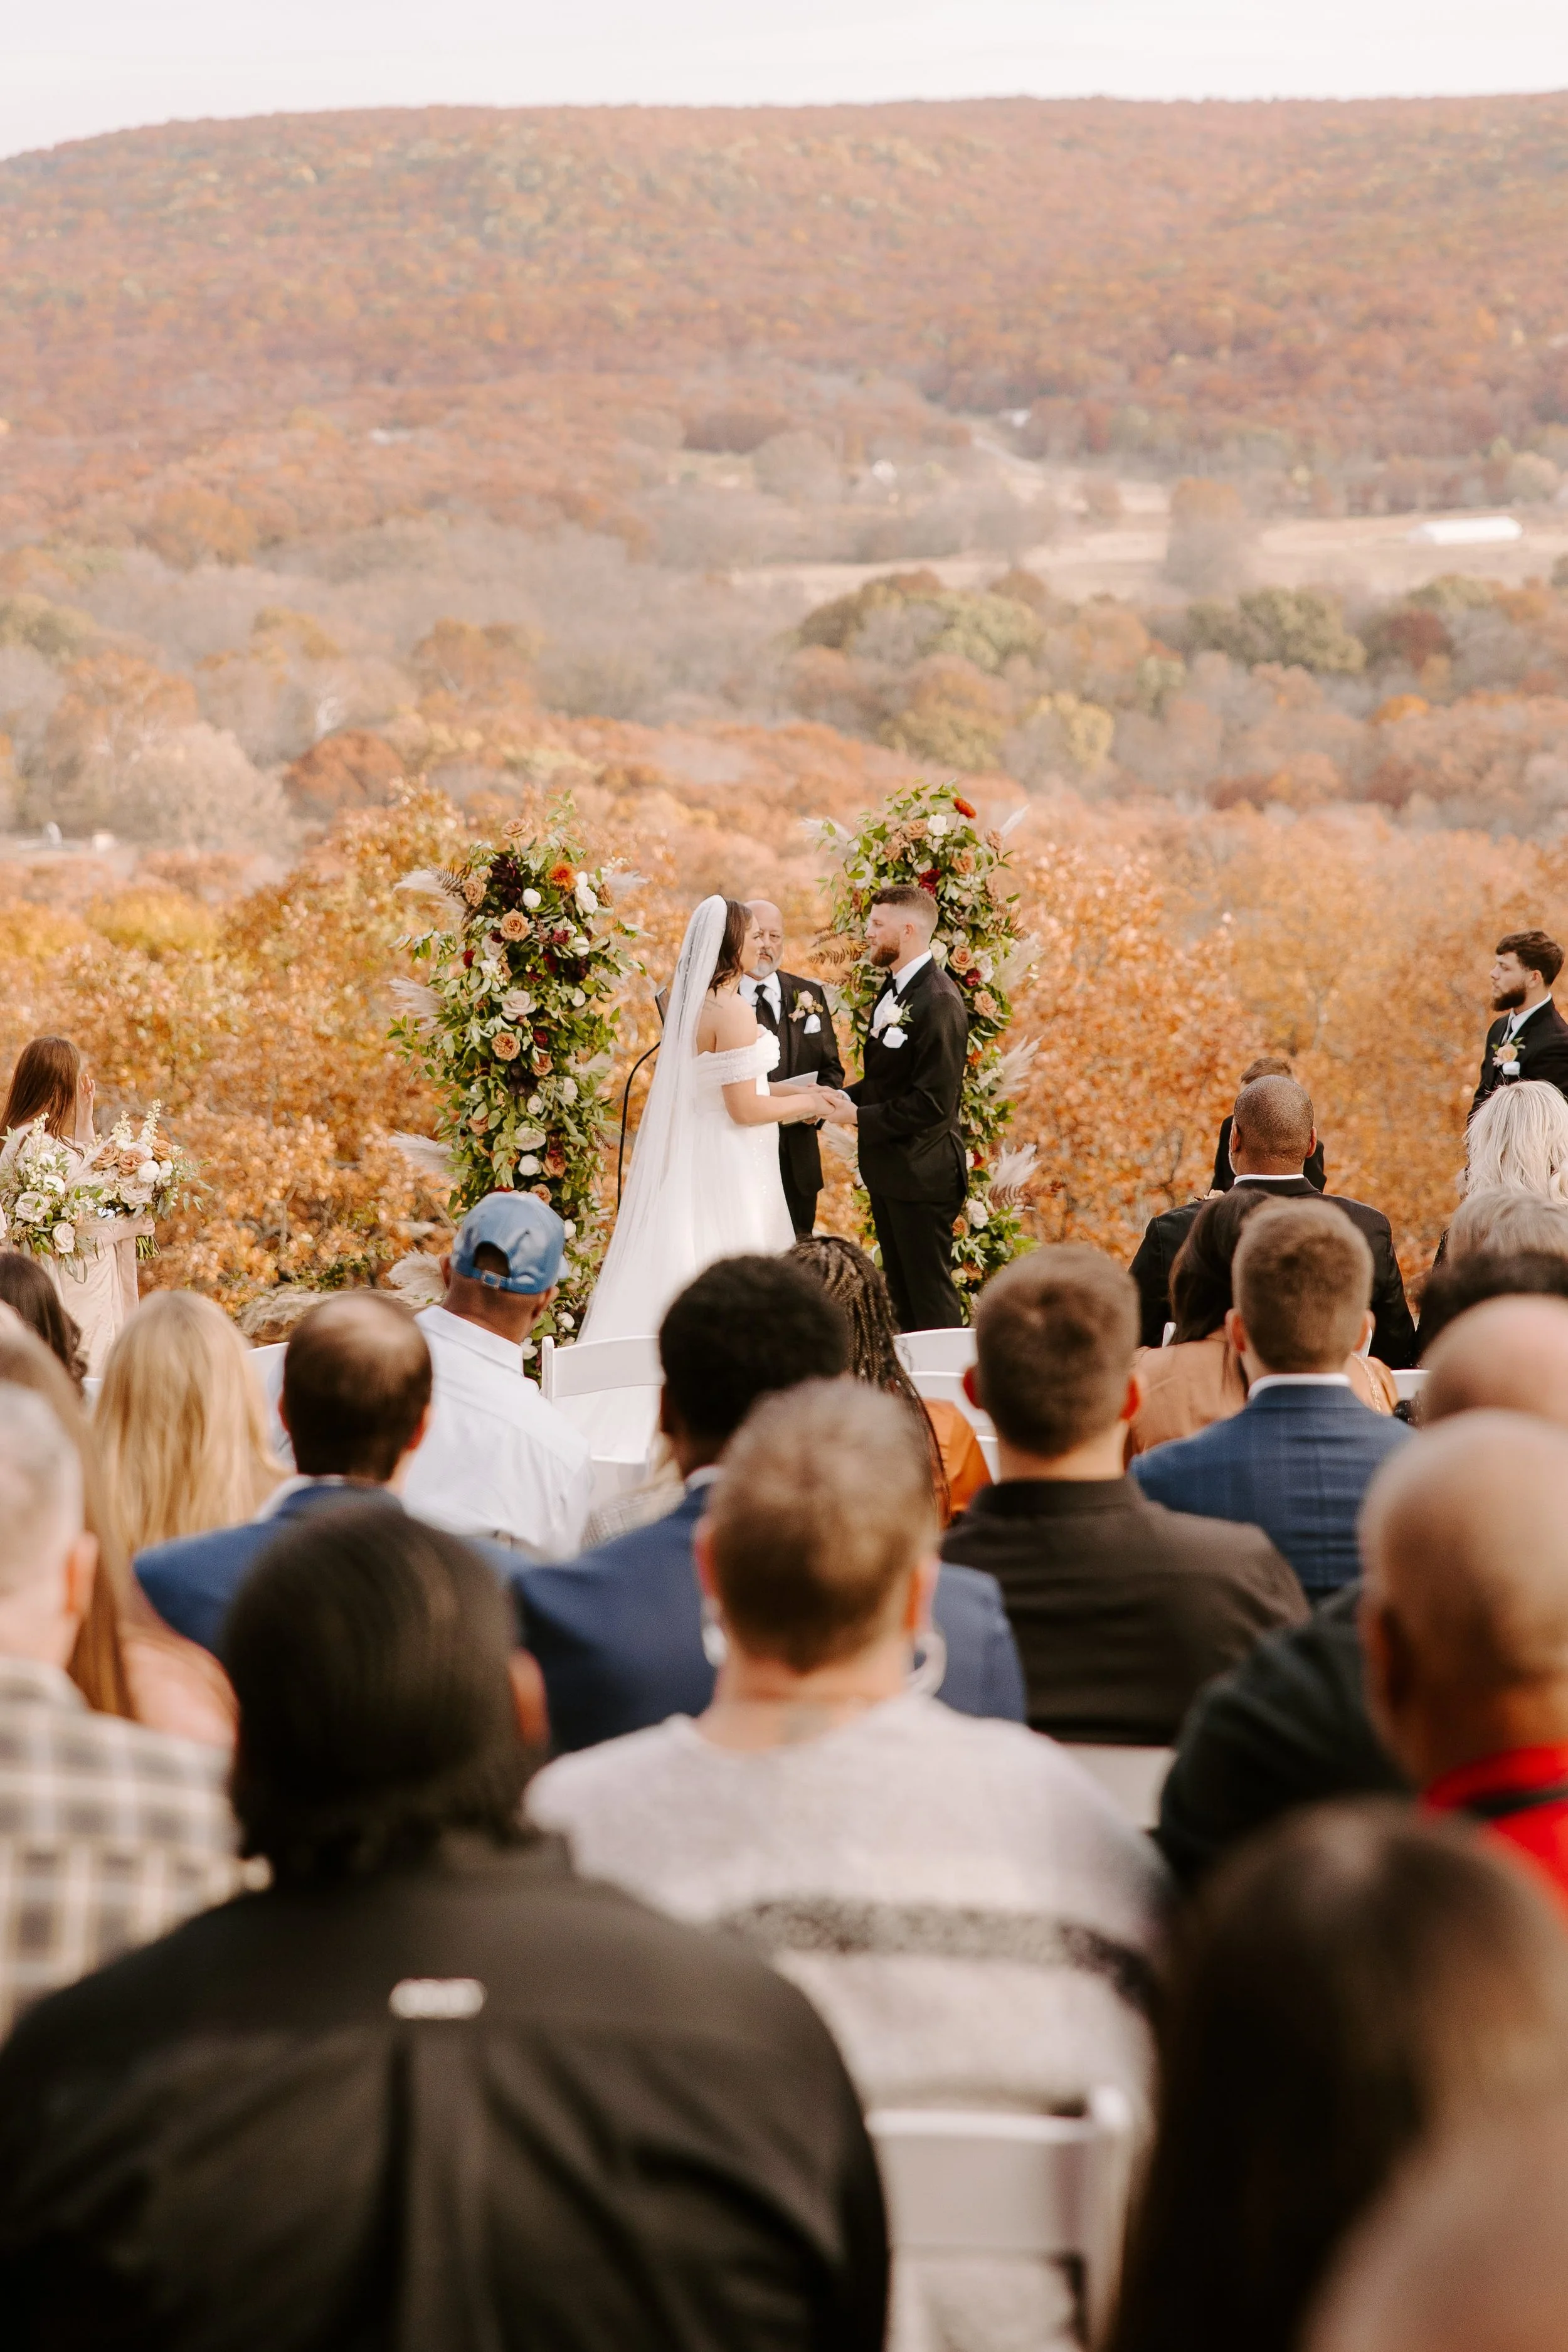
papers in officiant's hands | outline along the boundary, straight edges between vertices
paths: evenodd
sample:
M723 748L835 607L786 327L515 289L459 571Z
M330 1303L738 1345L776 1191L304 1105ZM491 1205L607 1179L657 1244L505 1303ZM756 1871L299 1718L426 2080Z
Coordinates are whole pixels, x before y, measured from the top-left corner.
M771 1091L775 1093L819 1090L817 1074L808 1073L783 1080L771 1082Z

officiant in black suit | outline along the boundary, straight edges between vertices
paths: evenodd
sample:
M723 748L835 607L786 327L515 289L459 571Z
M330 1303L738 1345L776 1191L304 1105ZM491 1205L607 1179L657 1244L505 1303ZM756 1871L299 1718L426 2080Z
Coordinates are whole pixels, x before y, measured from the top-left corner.
M829 1118L858 1127L859 1167L868 1190L884 1272L900 1327L906 1331L961 1326L965 1315L952 1277L952 1228L967 1193L959 1108L967 1052L968 1017L961 990L930 954L938 913L931 895L910 885L879 889L871 900L867 928L868 959L889 974L873 1009L861 1079L844 1091Z
M838 1090L844 1086L844 1074L829 1009L821 982L780 969L784 942L782 913L773 903L756 898L747 902L756 923L754 957L741 982L740 992L754 1011L760 1024L780 1037L780 1058L772 1076L776 1082L815 1072L821 1086ZM798 1239L812 1234L823 1178L817 1121L781 1125L778 1133L781 1175L788 1210Z
M1527 1080L1550 1082L1568 1097L1568 1024L1555 1004L1551 989L1563 964L1563 949L1541 929L1507 935L1498 944L1490 976L1492 1008L1500 1016L1489 1029L1479 1080L1471 1104L1471 1118L1498 1087Z

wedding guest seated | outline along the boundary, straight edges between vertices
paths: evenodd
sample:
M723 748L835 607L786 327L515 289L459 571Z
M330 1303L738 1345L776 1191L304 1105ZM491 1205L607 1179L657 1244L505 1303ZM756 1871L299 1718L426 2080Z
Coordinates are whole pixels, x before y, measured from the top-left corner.
M1255 1842L1217 1874L1182 1926L1162 2014L1161 2095L1156 2140L1132 2222L1111 2352L1298 2352L1311 2310L1338 2252L1423 2142L1463 2126L1501 2102L1568 2085L1568 1938L1552 1899L1470 1838L1390 1805L1316 1810Z
M232 1750L236 1716L232 1691L217 1660L161 1620L137 1582L108 1500L98 1446L76 1386L53 1353L7 1313L0 1327L0 1381L28 1390L43 1400L76 1450L82 1481L84 1528L97 1547L97 1570L67 1671L90 1708L226 1750Z
M1237 1097L1231 1149L1238 1190L1258 1186L1278 1200L1328 1200L1363 1234L1373 1255L1373 1353L1384 1365L1401 1370L1414 1362L1414 1328L1386 1216L1370 1205L1343 1196L1319 1194L1303 1171L1316 1139L1311 1097L1292 1078L1275 1074L1250 1081ZM1131 1267L1142 1298L1141 1339L1145 1346L1159 1347L1171 1317L1170 1277L1177 1253L1203 1204L1194 1199L1152 1218Z
M79 1392L87 1373L79 1328L66 1311L57 1287L36 1259L21 1251L0 1250L0 1302L10 1307L25 1325L39 1338L66 1370Z
M279 1408L299 1472L276 1488L257 1516L242 1524L153 1546L135 1559L136 1575L153 1605L168 1623L217 1656L228 1608L257 1559L282 1526L371 1497L400 1512L408 1468L426 1427L431 1394L430 1352L416 1321L403 1308L368 1290L331 1296L299 1322L287 1347ZM477 1543L475 1547L503 1579L513 1564L512 1555L498 1547Z
M1531 1862L1568 1898L1568 1527L1562 1502L1568 1486L1568 1433L1519 1412L1472 1410L1424 1432L1401 1461L1388 1464L1368 1493L1363 1532L1366 1568L1361 1621L1370 1711L1385 1742L1432 1809L1467 1815Z
M1492 1184L1467 1193L1447 1230L1445 1263L1449 1266L1479 1254L1537 1253L1568 1258L1568 1201L1547 1200L1537 1194Z
M1137 1365L1142 1402L1129 1426L1129 1454L1142 1453L1239 1412L1247 1398L1246 1374L1225 1326L1233 1300L1232 1261L1245 1220L1268 1197L1258 1187L1247 1187L1204 1203L1176 1256L1170 1279L1175 1335L1171 1344L1142 1350ZM1352 1351L1342 1364L1353 1393L1375 1411L1392 1414L1398 1401L1394 1376L1377 1360Z
M1491 1196L1506 1192L1544 1206L1568 1204L1568 1103L1554 1082L1527 1079L1498 1086L1473 1111L1466 1139L1467 1156L1461 1208L1439 1242L1433 1266L1439 1269L1467 1247L1554 1248L1554 1222L1527 1220L1527 1226L1490 1237L1497 1204ZM1467 1219L1464 1211L1473 1200L1479 1203L1472 1218Z
M462 1540L380 1507L353 1504L285 1526L235 1605L230 1652L242 1722L234 1793L247 1852L269 1864L270 1883L37 2008L0 2055L0 2250L8 2346L189 2352L215 2345L563 2347L563 2352L721 2352L763 2341L880 2352L887 2250L873 2158L844 2065L807 2000L731 1940L700 1935L571 1874L558 1843L528 1839L517 1821L528 1766L509 1674L512 1615L503 1587Z
M469 1211L441 1268L448 1283L444 1301L421 1311L416 1318L431 1353L433 1391L429 1424L405 1481L406 1506L416 1516L457 1533L492 1538L536 1558L554 1559L576 1552L593 1498L590 1444L524 1375L521 1346L554 1295L565 1255L565 1226L552 1207L528 1193L492 1192Z
M789 1255L817 1281L842 1308L849 1325L852 1376L903 1399L928 1435L939 1509L946 1525L992 1480L974 1427L954 1402L921 1399L896 1349L897 1325L884 1276L864 1250L837 1235L823 1234L801 1240Z
M1212 1180L1212 1192L1222 1194L1229 1192L1235 1183L1237 1171L1230 1153L1235 1115L1229 1112L1222 1121L1218 1135ZM1253 1061L1242 1073L1240 1087L1245 1087L1257 1078L1274 1076L1294 1077L1293 1065L1282 1057L1263 1055ZM1303 1163L1302 1173L1316 1192L1322 1193L1327 1186L1322 1141L1319 1138Z
M1225 1326L1248 1378L1248 1400L1240 1413L1136 1458L1131 1472L1145 1495L1173 1509L1260 1526L1294 1569L1310 1600L1324 1596L1357 1575L1355 1517L1367 1483L1385 1454L1409 1441L1404 1423L1372 1412L1353 1395L1343 1365L1346 1355L1364 1342L1371 1329L1372 1252L1357 1228L1325 1202L1270 1203L1247 1221L1236 1250L1232 1270L1237 1300Z
M1449 1325L1483 1302L1497 1297L1536 1295L1568 1298L1568 1258L1538 1251L1498 1252L1485 1250L1450 1260L1429 1274L1423 1290L1418 1337L1423 1368L1426 1368L1433 1347Z
M1201 1693L1184 1727L1176 1759L1163 1790L1159 1843L1179 1876L1191 1882L1230 1846L1294 1806L1342 1795L1404 1790L1406 1779L1378 1737L1368 1714L1358 1621L1362 1585L1342 1587L1303 1627L1265 1640L1248 1660ZM1568 1429L1568 1309L1558 1297L1497 1298L1465 1314L1433 1348L1422 1412L1427 1425L1458 1412L1527 1410Z
M1534 2100L1526 2095L1432 2142L1403 2174L1365 2228L1355 2233L1307 2339L1308 2352L1558 2352L1568 2340L1568 2102L1560 2094Z
M719 1261L697 1276L668 1308L658 1336L663 1375L659 1419L685 1482L685 1493L671 1512L559 1566L523 1569L513 1579L527 1641L544 1675L552 1738L563 1751L579 1748L706 1707L713 1693L714 1667L707 1653L691 1539L726 1448L759 1398L808 1380L835 1378L847 1371L851 1347L845 1316L815 1279L787 1257L741 1256ZM939 1581L933 1618L946 1647L943 1700L964 1713L1023 1718L1023 1684L1016 1654L994 1579L952 1568Z
M157 1544L249 1520L280 1484L285 1473L270 1450L262 1397L247 1364L248 1351L232 1322L213 1301L192 1292L157 1292L136 1307L111 1345L91 1420L110 1504L121 1544L132 1557Z
M28 2004L234 1890L234 1827L224 1789L226 1759L220 1751L93 1710L65 1672L89 1602L98 1563L96 1543L84 1526L82 1467L70 1435L42 1396L5 1381L0 1383L0 2036Z
M578 1869L765 1953L823 2011L866 2105L1061 2109L1098 2084L1119 2084L1144 2110L1149 2052L1143 2005L1162 1908L1163 1875L1148 1847L1061 1750L1015 1724L968 1720L927 1696L916 1660L937 1571L929 1449L899 1401L845 1380L809 1382L760 1402L727 1451L697 1534L699 1570L725 1654L712 1697L695 1721L688 1714L550 1765L530 1787L531 1817L566 1834ZM894 2341L973 2347L1058 2342L1068 2299L1054 2271L973 2260L925 2265L896 2281Z
M1122 1468L1127 1423L1139 1408L1136 1291L1129 1276L1097 1249L1073 1244L1037 1249L996 1275L981 1294L974 1320L978 1361L968 1378L996 1429L1001 1475L944 1537L942 1556L995 1575L1024 1665L1029 1726L1063 1739L1163 1746L1173 1741L1193 1696L1209 1678L1247 1654L1264 1633L1304 1620L1308 1608L1295 1574L1258 1528L1184 1516L1146 1499Z

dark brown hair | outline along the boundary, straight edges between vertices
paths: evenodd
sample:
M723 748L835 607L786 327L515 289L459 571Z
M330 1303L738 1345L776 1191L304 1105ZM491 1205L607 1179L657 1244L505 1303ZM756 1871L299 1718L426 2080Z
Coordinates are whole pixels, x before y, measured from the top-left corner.
M1113 1423L1121 1406L1138 1343L1138 1297L1131 1276L1096 1248L1079 1243L1037 1248L994 1276L981 1295L974 1315L980 1400L1008 1444L1043 1459L1056 1459Z
M919 915L933 931L939 914L935 896L918 885L887 885L873 893L868 903L870 907L883 906L901 908Z
M1562 2082L1568 2066L1568 1944L1551 1896L1464 1832L1384 1803L1325 1808L1297 1815L1239 1851L1206 1884L1180 1927L1163 2011L1157 2135L1131 2237L1111 2352L1293 2352L1313 2296L1342 2239L1426 2133L1513 2091Z
M1562 968L1564 960L1563 948L1542 930L1531 929L1508 935L1498 941L1495 954L1513 954L1523 967L1535 971L1549 988L1553 983Z
M814 1234L796 1243L788 1255L817 1281L843 1310L849 1327L851 1351L850 1370L854 1378L900 1398L918 1419L931 1459L933 1489L944 1525L951 1515L951 1493L939 1442L927 1408L896 1349L897 1324L885 1276L866 1252L848 1240L831 1234Z
M751 907L744 902L726 898L725 926L710 988L715 990L739 976L742 972L745 941L754 920Z
M32 1039L22 1048L14 1068L4 1112L0 1117L0 1132L8 1133L42 1117L49 1134L63 1138L73 1118L80 1065L80 1053L72 1041L60 1035L47 1034Z
M1232 1263L1244 1222L1255 1211L1268 1204L1269 1194L1257 1186L1243 1185L1203 1204L1177 1254L1170 1275L1170 1292L1177 1343L1202 1340L1221 1327L1233 1302Z
M44 1343L69 1374L79 1394L87 1367L82 1350L80 1328L65 1309L58 1293L42 1265L33 1257L22 1252L0 1248L0 1297Z
M298 1470L306 1476L335 1475L383 1484L391 1477L431 1399L431 1361L423 1334L410 1318L391 1302L365 1290L328 1300L301 1318L286 1348L281 1402Z
M1291 1064L1282 1057L1265 1055L1255 1059L1242 1073L1240 1084L1243 1087L1258 1078L1266 1076L1278 1076L1293 1077L1294 1074Z
M1361 1342L1363 1320L1371 1300L1373 1272L1371 1250L1359 1230L1338 1206L1321 1200L1266 1202L1264 1211L1247 1223L1236 1247L1232 1270L1235 1301L1256 1354L1269 1371L1288 1374L1335 1370Z

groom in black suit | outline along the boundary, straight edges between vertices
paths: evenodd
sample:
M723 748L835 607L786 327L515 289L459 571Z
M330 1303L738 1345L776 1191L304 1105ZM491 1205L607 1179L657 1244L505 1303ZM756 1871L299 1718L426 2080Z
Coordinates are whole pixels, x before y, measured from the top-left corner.
M756 923L754 959L741 982L741 993L752 1006L761 1025L779 1036L782 1052L772 1077L779 1081L816 1071L819 1085L834 1090L843 1087L844 1075L832 1020L821 982L780 969L784 942L782 913L773 903L755 898L748 902ZM796 1238L812 1234L823 1178L817 1121L800 1121L779 1126L778 1136L782 1182Z
M1498 1087L1525 1080L1551 1082L1568 1097L1568 1025L1552 999L1552 989L1563 963L1563 947L1538 929L1506 936L1499 942L1490 976L1493 1011L1500 1016L1489 1028L1479 1080L1471 1104L1470 1118Z
M874 1007L864 1055L864 1076L839 1097L835 1121L858 1126L860 1172L868 1190L885 1275L900 1325L905 1331L961 1326L965 1315L952 1277L952 1227L966 1195L966 1168L960 1125L960 1102L967 1051L968 1018L961 991L929 952L938 914L932 896L911 885L881 888L872 898L866 933L869 960L889 974Z

